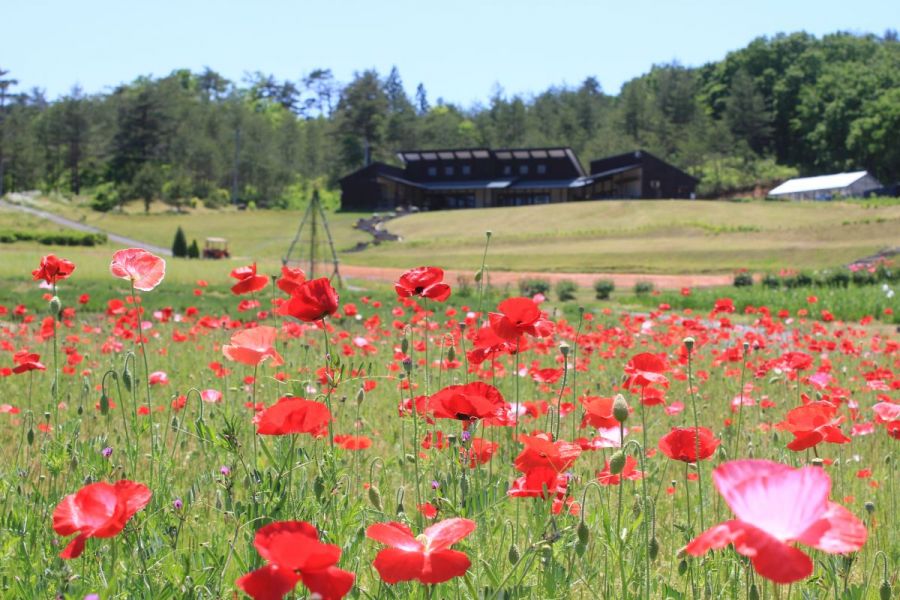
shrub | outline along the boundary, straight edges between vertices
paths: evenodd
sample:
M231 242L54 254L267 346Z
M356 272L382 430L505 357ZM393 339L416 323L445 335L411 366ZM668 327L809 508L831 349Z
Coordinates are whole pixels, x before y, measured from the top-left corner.
M14 243L18 241L34 241L45 245L66 246L96 246L107 242L107 235L101 233L83 232L60 232L48 233L30 230L7 231L0 232L0 243Z
M117 206L120 201L119 193L112 183L105 183L98 186L97 187L94 197L91 202L91 208L96 211L101 212L108 212Z
M230 191L222 188L218 188L209 193L209 194L203 201L206 208L214 209L226 207L231 201Z
M639 296L651 294L654 291L655 287L653 283L648 281L638 281L634 286L634 293Z
M546 296L550 290L550 284L548 280L537 278L527 278L519 281L519 290L522 296L531 297L539 293Z
M188 258L188 247L186 238L183 229L178 225L175 235L172 247L172 256L178 258Z
M733 282L734 287L752 287L753 283L753 279L750 273L743 272L735 275Z
M792 276L785 277L783 281L785 286L789 289L793 289L803 287L810 287L814 283L812 277L807 273L800 272Z
M763 278L761 282L763 286L769 289L778 289L781 287L782 283L781 279L777 276L773 274L766 274Z
M615 289L615 285L613 281L608 279L601 279L594 282L595 297L599 300L608 300Z
M192 259L196 259L200 257L200 252L198 244L195 238L190 245L188 249L187 254L188 258Z
M833 272L826 275L825 280L825 284L831 287L838 287L845 288L849 286L850 280L850 274L847 272L842 270Z
M859 286L870 285L874 284L876 281L875 275L871 273L864 269L859 269L861 270L854 271L851 276L851 279L854 284Z
M555 291L559 301L564 302L576 299L577 285L573 280L559 280L556 284Z

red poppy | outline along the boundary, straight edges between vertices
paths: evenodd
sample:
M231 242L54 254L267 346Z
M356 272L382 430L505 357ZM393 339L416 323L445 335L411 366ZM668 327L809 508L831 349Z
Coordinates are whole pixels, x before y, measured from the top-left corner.
M514 464L516 469L525 473L537 468L546 467L561 472L569 468L581 454L581 449L579 445L561 440L554 442L548 433L539 433L533 436L524 435L520 436L520 441L526 446L516 458Z
M40 356L35 353L30 353L24 350L18 352L12 357L16 365L12 370L12 373L16 374L20 374L31 371L40 370L46 370L46 366L40 362Z
M271 523L258 530L254 539L254 546L268 564L239 578L235 584L255 600L279 600L293 591L298 581L323 600L339 600L349 592L355 578L354 574L335 567L342 552L338 546L319 542L317 528L306 522L284 521Z
M495 358L503 354L515 354L517 349L517 341L510 341L500 337L490 326L486 326L477 331L473 341L475 348L467 353L468 361L476 365L480 364L489 358ZM526 338L520 338L518 342L518 351L523 352L527 347Z
M813 358L808 354L801 352L795 351L786 353L779 359L779 365L783 370L794 371L804 370L810 368L813 362Z
M399 298L405 298L416 296L442 302L450 296L451 292L450 286L442 282L444 275L443 270L437 267L419 267L406 271L394 286Z
M660 439L658 445L659 449L671 459L691 463L698 461L698 436L699 438L699 460L710 458L720 443L709 429L703 427L697 428L680 428L676 427Z
M489 441L480 437L472 438L468 451L469 463L470 468L475 468L477 464L484 464L488 462L499 447L498 443Z
M276 283L278 288L288 294L292 294L300 285L306 281L306 276L304 271L299 268L292 268L285 265L280 269L282 274Z
M279 314L290 316L306 322L315 322L335 313L338 308L339 297L327 278L320 278L302 283L293 292L290 299L282 305Z
M758 574L777 583L786 584L801 580L812 574L814 564L807 555L792 545L796 541L834 555L858 551L866 541L867 531L859 519L843 507L828 500L832 482L827 473L819 467L794 468L767 460L736 460L721 465L713 471L714 484L737 518L724 522L705 531L687 545L684 551L694 556L701 556L710 550L719 549L733 543L735 551L749 558Z
M635 387L645 388L649 385L658 384L664 387L668 387L668 380L663 374L666 369L665 361L657 355L649 353L641 353L632 357L625 366L624 371L628 376L624 384L624 388L629 390Z
M151 291L162 281L165 275L165 260L143 249L131 248L115 252L110 265L110 271L113 276L130 281L136 289L143 291Z
M231 343L222 347L223 353L226 357L237 362L253 366L259 365L268 358L272 358L272 366L278 366L284 364L283 357L275 350L274 345L278 332L276 328L268 326L260 326L255 328L245 329L237 332L231 336Z
M644 476L642 471L637 470L638 462L633 456L627 456L624 467L619 474L611 474L609 461L607 460L602 471L597 474L597 480L602 485L619 485L622 479L635 480L641 479Z
M328 425L332 418L329 410L323 403L296 397L283 397L277 403L258 414L256 418L257 433L263 435L284 435L306 433L316 437L322 437L326 435L328 430Z
M490 326L498 336L506 340L515 341L526 334L536 337L545 337L551 335L554 329L552 323L542 318L542 313L536 303L531 299L523 297L516 297L505 300L498 305L499 312L489 312Z
M373 564L385 583L393 584L402 581L416 580L426 584L437 584L465 574L470 565L470 559L462 552L450 549L451 546L467 536L476 528L476 522L461 518L452 518L431 525L420 536L413 536L412 532L406 525L397 522L377 523L370 526L366 532L367 537L389 546L378 553Z
M507 409L507 405L499 391L493 386L479 381L475 381L467 384L448 386L431 396L428 401L428 409L435 418L457 419L464 422L464 426L479 419L503 416Z
M614 398L610 397L591 397L590 396L580 398L584 410L581 427L589 426L602 429L607 429L619 426L619 422L614 418L612 413Z
M344 434L334 436L335 443L341 447L348 450L362 450L370 448L372 444L372 440L366 436L356 436Z
M821 442L838 443L847 443L851 441L841 430L839 426L844 419L843 417L837 417L837 407L829 402L817 401L793 409L788 412L784 421L777 424L776 428L789 431L794 435L794 439L786 446L793 451L801 451L812 447Z
M252 265L237 268L231 271L230 276L239 281L231 289L232 293L236 295L246 294L262 290L268 284L268 277L264 275L257 275L257 266L254 262Z
M548 467L538 467L530 470L524 475L516 479L507 491L508 496L517 498L530 497L534 498L538 497L546 499L551 496L558 498L564 498L567 491L568 479L566 475Z
M74 263L64 259L59 258L52 254L41 257L40 266L38 269L32 271L33 278L35 281L43 279L49 284L54 284L69 277L75 268Z
M86 485L77 492L64 497L54 510L53 517L53 530L62 537L78 533L77 537L72 540L60 554L62 559L71 559L79 557L84 549L86 539L91 537L108 538L117 535L136 512L144 508L150 501L152 493L145 485L126 480L121 480L113 484L102 482Z

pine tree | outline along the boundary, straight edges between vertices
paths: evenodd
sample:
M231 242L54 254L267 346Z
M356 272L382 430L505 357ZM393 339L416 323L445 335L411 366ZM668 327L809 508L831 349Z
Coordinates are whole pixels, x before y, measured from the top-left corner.
M196 239L193 239L191 244L187 252L189 259L195 259L200 257L200 252L198 244Z
M188 257L188 247L185 234L182 228L179 226L176 232L173 243L172 250L173 257L180 258L184 258Z

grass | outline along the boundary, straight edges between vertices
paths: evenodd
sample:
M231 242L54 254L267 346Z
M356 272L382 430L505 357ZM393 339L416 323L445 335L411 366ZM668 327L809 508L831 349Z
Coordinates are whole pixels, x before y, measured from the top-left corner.
M329 215L329 223L341 261L347 264L404 268L426 255L430 264L474 271L480 266L485 230L493 231L489 265L494 270L520 270L566 272L673 273L728 273L745 268L753 271L808 270L839 266L897 244L896 232L900 226L900 202L817 202L603 201L527 207L447 211L410 215L388 222L387 229L402 236L401 242L387 243L359 252L347 252L359 242L370 241L370 236L352 228L361 214L341 213ZM125 214L97 213L81 203L42 199L39 206L98 227L169 248L177 226L184 227L188 240L216 236L229 238L233 255L243 262L255 261L274 269L293 238L303 213L298 211L246 211L197 209L189 214L171 214L157 204L150 215L144 215L137 204ZM0 211L0 229L20 217Z

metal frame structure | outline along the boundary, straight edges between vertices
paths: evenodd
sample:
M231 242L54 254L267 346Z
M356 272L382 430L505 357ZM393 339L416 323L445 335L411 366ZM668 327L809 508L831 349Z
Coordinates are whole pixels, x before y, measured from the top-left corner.
M309 269L306 276L310 279L315 279L315 271L317 248L317 222L320 217L329 247L333 265L333 270L328 279L337 278L338 287L342 287L343 283L339 270L339 262L328 225L327 218L320 201L318 189L314 189L312 197L299 226L294 238L291 243L286 254L281 261L286 266L293 260L297 262L303 262L301 258L292 259L293 252L301 238L305 227L309 222L310 232L309 257Z

